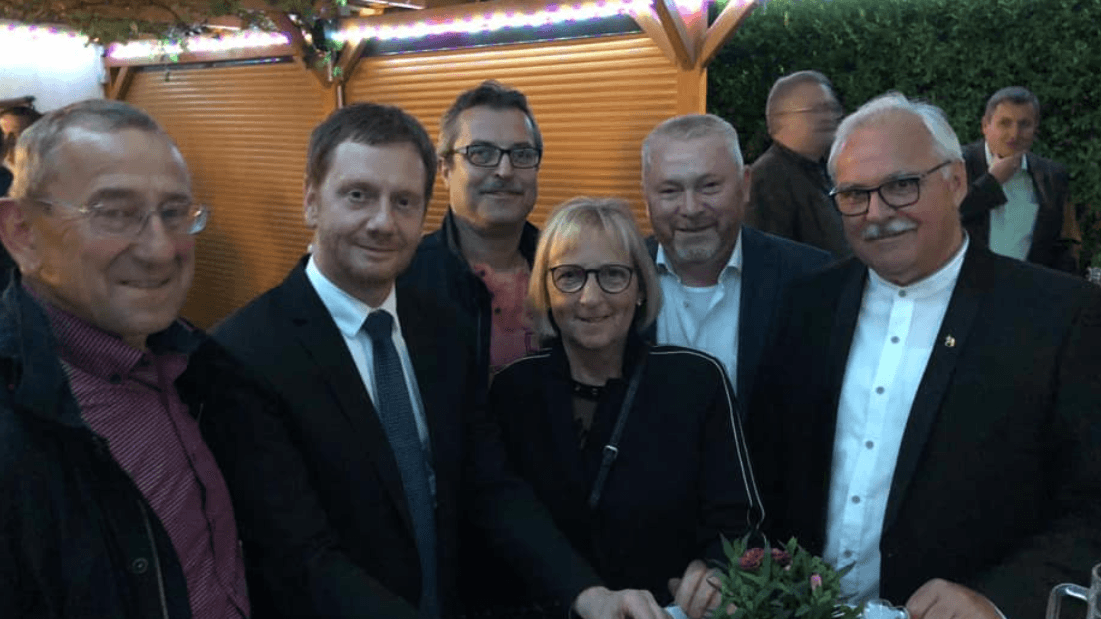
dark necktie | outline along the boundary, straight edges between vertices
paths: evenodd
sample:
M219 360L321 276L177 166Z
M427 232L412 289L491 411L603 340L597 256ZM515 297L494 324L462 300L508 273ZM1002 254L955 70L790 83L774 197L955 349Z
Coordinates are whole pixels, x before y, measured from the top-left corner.
M376 406L398 466L413 525L420 561L422 576L420 617L439 617L436 560L436 528L434 502L429 483L429 466L417 429L414 412L405 380L400 358L392 339L393 317L384 310L376 310L368 315L363 327L371 341L373 349L373 367L376 390Z

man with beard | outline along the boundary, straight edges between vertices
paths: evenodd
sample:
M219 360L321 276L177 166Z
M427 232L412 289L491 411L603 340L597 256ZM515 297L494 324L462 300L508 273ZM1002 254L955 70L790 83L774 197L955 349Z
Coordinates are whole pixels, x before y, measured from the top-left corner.
M450 207L439 229L423 239L411 264L400 280L457 309L475 325L475 348L479 367L488 368L490 375L540 345L524 318L526 293L539 230L527 221L537 198L537 182L543 147L542 136L524 94L491 80L460 94L442 118L437 147L440 175L449 191Z
M642 145L642 187L656 241L650 240L650 249L655 259L665 300L657 321L656 338L659 343L685 346L707 351L722 361L741 401L747 402L775 307L785 286L793 279L826 264L831 256L820 250L742 226L751 172L743 163L737 132L729 123L714 115L688 115L665 120L651 132Z
M1101 290L1079 279L995 254L963 231L958 211L969 188L959 142L941 109L891 93L873 100L842 122L828 162L837 187L832 191L855 257L792 285L788 305L778 309L778 332L762 365L749 431L773 540L798 536L803 545L836 567L853 566L840 582L846 603L859 604L878 597L905 604L914 619L985 618L1043 616L1048 591L1054 584L1083 578L1100 554L1101 419L1097 416L1101 386Z
M827 77L816 71L801 71L779 78L770 91L766 105L767 129L774 144L752 164L752 179L746 223L761 230L829 251L836 257L844 257L851 253L843 232L841 221L828 195L830 184L824 165L824 161L843 111Z

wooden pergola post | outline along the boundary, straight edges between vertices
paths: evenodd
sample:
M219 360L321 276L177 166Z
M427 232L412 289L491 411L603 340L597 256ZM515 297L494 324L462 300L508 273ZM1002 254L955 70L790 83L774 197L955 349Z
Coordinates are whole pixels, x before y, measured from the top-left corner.
M707 26L707 1L693 0L680 4L673 0L652 0L649 9L634 16L636 22L677 68L677 114L706 113L706 93L707 67L725 43L729 41L748 15L758 5L758 0L730 0L713 24Z

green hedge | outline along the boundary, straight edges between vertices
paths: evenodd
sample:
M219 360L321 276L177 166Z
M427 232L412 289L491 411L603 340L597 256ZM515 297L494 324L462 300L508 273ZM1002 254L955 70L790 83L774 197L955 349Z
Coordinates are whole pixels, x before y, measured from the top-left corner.
M935 103L946 111L963 144L981 138L980 122L986 99L1000 87L1022 84L1040 97L1043 115L1034 151L1067 165L1071 174L1072 193L1081 210L1080 222L1084 233L1083 263L1092 255L1101 267L1101 143L1101 0L769 0L755 10L709 68L708 99L710 111L731 121L741 132L748 162L754 160L768 145L763 111L769 88L777 77L797 70L817 69L831 77L848 112L869 99L891 89Z

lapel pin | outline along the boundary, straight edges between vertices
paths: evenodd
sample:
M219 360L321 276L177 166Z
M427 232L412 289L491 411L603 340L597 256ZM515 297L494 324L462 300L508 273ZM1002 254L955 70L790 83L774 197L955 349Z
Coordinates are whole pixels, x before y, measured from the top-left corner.
M956 341L954 337L948 334L945 339L944 344L946 347L951 348L956 345Z

